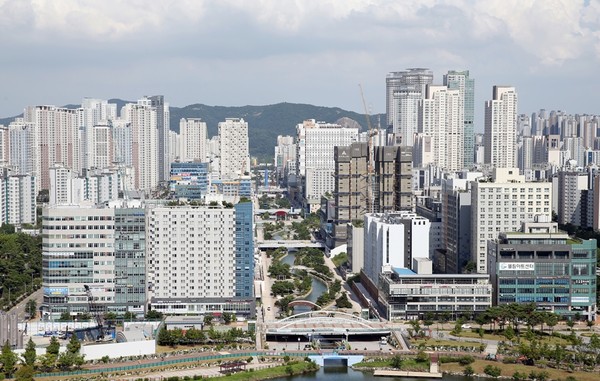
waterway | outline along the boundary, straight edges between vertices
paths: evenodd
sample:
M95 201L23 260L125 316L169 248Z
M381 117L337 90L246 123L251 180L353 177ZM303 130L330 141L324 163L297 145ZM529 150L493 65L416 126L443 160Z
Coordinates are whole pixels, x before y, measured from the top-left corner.
M312 283L311 292L304 299L312 302L316 302L317 298L327 290L327 285L322 281L317 278L312 277ZM295 252L289 252L288 250L288 255L282 258L282 262L293 266L295 258ZM307 312L311 310L309 306L295 306L294 309L294 313L298 313Z
M278 378L272 380L279 381L312 381L316 380L323 381L337 381L341 380L348 381L429 381L472 381L472 379L460 376L445 376L441 379L417 378L411 378L375 377L372 372L366 372L356 371L350 368L340 367L321 367L318 372L312 374Z

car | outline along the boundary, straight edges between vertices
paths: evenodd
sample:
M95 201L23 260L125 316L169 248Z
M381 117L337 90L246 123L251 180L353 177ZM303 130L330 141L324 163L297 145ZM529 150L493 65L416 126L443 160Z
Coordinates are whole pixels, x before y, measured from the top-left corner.
M473 327L469 324L464 324L460 326L462 327L460 328L466 329L470 329Z
M269 305L267 308L267 311L271 311L271 307Z

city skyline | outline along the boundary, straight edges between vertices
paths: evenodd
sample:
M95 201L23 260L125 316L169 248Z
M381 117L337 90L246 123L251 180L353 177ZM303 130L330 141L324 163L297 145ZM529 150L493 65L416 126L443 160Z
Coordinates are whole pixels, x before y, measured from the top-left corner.
M563 110L569 113L596 113L593 92L600 80L594 74L600 60L599 4L587 1L531 1L524 3L497 1L475 2L464 1L362 2L331 1L315 3L243 2L175 2L168 5L146 3L143 9L126 2L110 1L88 5L65 0L54 2L5 1L0 4L0 32L11 37L0 42L4 58L0 66L0 86L5 90L0 99L0 116L9 117L19 114L27 105L73 103L84 97L136 99L142 94L164 94L172 105L182 106L195 103L229 106L289 102L333 106L363 112L357 83L362 83L372 113L385 113L385 77L387 73L412 67L427 67L434 71L434 84L443 84L443 74L450 70L469 70L476 80L475 99L475 131L482 132L484 103L490 96L493 85L514 86L520 94L519 113L531 113L541 108Z

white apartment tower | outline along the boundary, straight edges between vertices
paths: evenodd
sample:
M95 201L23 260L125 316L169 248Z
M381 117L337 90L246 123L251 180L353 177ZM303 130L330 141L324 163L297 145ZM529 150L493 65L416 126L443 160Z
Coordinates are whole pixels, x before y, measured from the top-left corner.
M131 166L133 165L133 160L132 156L133 146L131 123L124 119L117 119L112 122L113 127L112 131L113 135L113 146L114 154L113 152L114 161L120 165Z
M303 177L304 200L310 205L311 213L320 206L320 197L328 192L333 192L335 186L334 169L335 171L334 147L338 146L345 147L358 140L358 128L341 127L342 125L319 122L311 119L297 125L297 156L297 174Z
M183 207L156 207L147 209L146 228L148 282L153 286L153 297L160 299L197 298L219 298L234 297L235 290L235 208L185 206Z
M49 189L50 184L49 173L49 169L56 164L61 164L77 172L80 170L80 167L78 115L76 110L63 108L58 108L54 106L29 106L24 113L24 123L33 123L36 134L34 143L35 151L31 159L35 160L35 169L34 174L38 180L38 185L37 189Z
M183 118L180 121L180 161L196 161L205 162L208 160L207 147L207 123L198 118L191 118L187 119Z
M8 125L9 145L9 160L10 166L15 174L32 174L35 170L35 165L34 154L35 148L34 144L35 138L35 131L32 123L25 123L24 118L17 118Z
M426 136L431 136L431 158L438 167L450 171L457 171L463 168L464 162L464 150L463 103L459 89L452 90L442 85L427 85L423 99L420 103L419 112L419 134ZM421 166L431 164L427 162L422 162Z
M157 186L159 181L158 172L157 142L157 109L151 106L147 100L140 100L139 104L128 104L123 107L121 113L121 117L129 123L131 129L132 155L132 162L135 172L135 185L136 189L149 192ZM162 162L166 158L160 158Z
M238 179L246 173L250 173L249 143L248 132L248 123L244 119L232 118L226 118L225 122L219 122L218 127L220 163L220 176L222 180L233 179Z
M516 167L515 159L516 149L517 96L517 94L514 87L504 86L494 86L492 100L486 101L485 106L485 129L484 133L485 155L485 163L497 168L512 168Z
M519 231L523 222L532 222L540 216L545 216L550 222L552 215L552 183L546 182L525 182L525 176L519 174L518 168L495 168L491 178L481 178L471 183L471 240L473 261L476 265L477 273L487 273L487 241L497 239L500 233Z
M95 133L94 128L99 125L103 126L107 126L108 122L117 118L117 104L110 104L105 100L89 98L83 98L81 108L79 114L80 120L78 125L82 127L81 140L81 157L80 161L83 168L99 168L94 161L96 151L95 140Z

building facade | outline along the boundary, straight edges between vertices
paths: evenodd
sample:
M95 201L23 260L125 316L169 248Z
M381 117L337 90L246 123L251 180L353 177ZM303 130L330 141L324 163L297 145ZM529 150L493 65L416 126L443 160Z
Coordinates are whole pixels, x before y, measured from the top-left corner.
M470 77L468 69L465 71L449 71L444 76L444 85L453 90L459 90L462 103L463 115L463 130L462 128L464 154L463 152L464 163L463 167L468 169L472 167L474 162L474 133L475 85L475 80Z
M552 216L552 184L548 182L525 182L524 176L519 174L518 168L495 168L491 178L481 178L471 183L471 227L472 260L478 273L488 273L487 264L487 242L491 239L496 239L500 233L519 231L523 222L531 222L539 216L544 216L550 220Z
M248 134L248 123L244 119L228 118L225 121L218 124L219 147L220 160L219 158L220 170L220 176L221 180L229 180L236 179L250 173L249 141Z
M521 231L502 233L498 239L491 242L488 246L489 269L494 287L494 305L514 303L535 303L538 310L553 312L564 318L573 319L578 315L594 322L596 316L597 306L596 289L596 240L573 240L565 233L558 231L558 223L546 222L537 222L533 223L524 223Z
M207 126L205 122L198 118L182 118L180 121L180 161L190 161L205 162L208 160L207 147Z
M492 100L486 101L485 106L485 124L484 129L485 159L485 163L497 168L513 168L517 166L515 161L516 151L516 137L517 105L518 99L516 91L514 87L504 86L493 86Z

